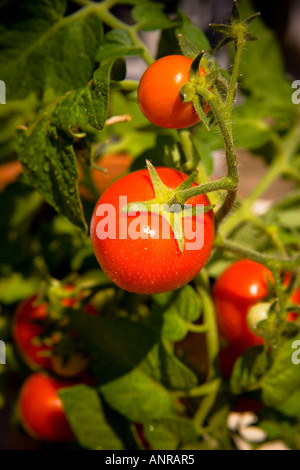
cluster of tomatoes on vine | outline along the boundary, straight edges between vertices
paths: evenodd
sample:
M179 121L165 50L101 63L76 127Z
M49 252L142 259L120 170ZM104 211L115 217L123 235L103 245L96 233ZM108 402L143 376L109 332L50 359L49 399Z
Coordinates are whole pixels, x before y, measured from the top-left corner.
M119 288L138 294L153 294L175 290L191 282L206 264L213 249L214 235L214 213L207 194L202 194L187 198L190 189L198 186L194 178L172 168L163 167L153 168L149 163L148 168L127 173L105 188L96 204L90 226L90 233L93 250L102 270ZM25 381L20 392L18 408L21 421L28 433L37 439L62 442L74 440L74 436L65 416L62 404L57 395L59 388L83 381L90 384L91 377L85 374L89 360L80 350L69 356L65 365L61 355L54 354L60 343L60 337L51 334L53 330L47 304L34 297L24 302L18 307L13 324L13 334L16 346L27 366L36 371ZM269 305L269 288L273 281L271 273L263 266L249 260L240 260L230 266L215 283L213 293L220 333L228 342L234 353L229 356L234 358L253 345L265 343L257 325L259 321L267 318ZM201 120L192 103L181 101L180 92L183 85L188 82L192 60L184 56L174 55L157 60L146 70L140 81L138 92L138 105L149 121L158 126L176 129L186 128L196 124ZM189 215L194 233L201 230L203 234L203 243L195 249L187 249L188 241L182 229L184 215L182 210L187 204L190 209ZM115 226L112 234L104 230L105 209L109 206L114 209ZM70 295L73 287L69 287L62 305L72 309L79 299ZM135 223L139 225L143 236L133 238L128 236L129 225ZM163 227L169 224L173 227L169 237L162 237ZM291 299L296 305L300 305L300 291L296 290ZM87 314L98 315L91 303L84 306ZM172 209L171 200L179 201L179 212ZM125 233L120 234L120 222L125 223ZM120 206L120 198L126 198L126 206ZM288 320L294 321L297 315L290 313ZM140 210L142 204L149 209L149 213ZM158 206L163 208L160 213L151 209ZM199 65L199 77L206 74ZM198 205L205 209L201 213L196 211ZM205 105L203 109L206 114L210 109ZM130 166L125 166L122 170L127 171ZM40 339L47 336L47 341Z

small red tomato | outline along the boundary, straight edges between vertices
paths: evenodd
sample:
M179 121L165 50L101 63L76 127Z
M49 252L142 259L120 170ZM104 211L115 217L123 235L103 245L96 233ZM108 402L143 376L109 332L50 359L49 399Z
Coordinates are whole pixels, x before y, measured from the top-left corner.
M121 211L124 205L135 202L152 200L155 196L153 185L148 170L144 169L133 172L121 178L114 183L105 191L96 204L91 222L90 232L93 249L96 257L105 274L119 287L130 292L141 294L150 294L166 292L177 289L188 283L196 276L206 263L211 253L214 237L214 218L212 209L205 213L192 216L187 222L190 226L188 239L183 221L182 224L185 241L184 249L181 253L178 244L166 218L153 212L141 211L125 213ZM175 189L188 177L184 173L167 167L156 168L159 177L168 189ZM206 195L192 197L187 203L192 205L201 204L206 206L211 205Z
M21 424L27 433L32 437L38 440L50 442L73 442L75 438L66 417L62 402L58 395L58 390L74 385L76 382L57 380L48 376L45 374L36 372L26 379L21 388L18 400L18 412Z
M230 265L220 276L216 281L213 287L213 297L216 310L217 319L221 335L234 347L242 351L247 349L252 346L264 343L264 338L258 336L251 332L247 324L247 315L249 308L263 300L268 296L268 281L272 283L273 279L272 273L263 265L247 259L242 259Z
M65 364L60 357L51 354L53 347L50 340L57 343L57 330L50 331L47 326L48 314L47 304L44 302L38 302L37 296L33 296L19 304L14 315L12 323L12 333L15 345L25 363L33 370L43 369L47 371L54 372L61 376L70 377L80 374L87 366L88 362L87 358L80 354L76 354L70 356L68 361ZM70 297L62 300L62 305L71 308L75 305L76 300ZM87 304L85 308L86 312L92 315L98 315L97 311L92 304ZM41 339L44 334L50 339L46 345ZM74 287L66 286L66 291L74 289Z
M142 112L149 121L158 126L165 128L179 129L190 127L198 123L200 119L192 103L183 103L180 98L179 93L181 87L189 81L189 71L193 60L185 56L177 55L170 55L161 58L152 63L146 70L141 78L138 89L138 103ZM200 75L205 75L205 71L199 66ZM208 112L208 107L206 104L203 111Z

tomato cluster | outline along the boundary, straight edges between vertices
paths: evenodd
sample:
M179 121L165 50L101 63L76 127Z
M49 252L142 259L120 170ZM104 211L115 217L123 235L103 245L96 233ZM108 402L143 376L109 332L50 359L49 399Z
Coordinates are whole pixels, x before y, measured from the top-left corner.
M65 329L61 331L60 326L66 327L66 317L52 323L49 311L49 304L45 301L40 301L37 295L23 301L17 306L12 323L12 334L16 348L22 360L32 371L22 385L19 393L17 406L20 422L27 433L33 438L41 441L56 442L69 442L75 439L74 435L66 418L62 402L58 395L58 390L79 383L92 383L92 377L88 372L89 357L83 351L73 352L66 358L56 352L56 347L61 339L61 335L67 334ZM71 309L75 308L79 300L76 295L71 295L75 286L65 285L66 296L61 299L61 306ZM92 303L87 303L84 308L85 312L90 315L99 315ZM68 329L75 344L76 331Z
M225 375L229 375L235 361L245 350L256 345L262 345L265 341L263 333L257 327L259 322L268 318L268 312L272 302L272 298L270 298L270 287L273 285L274 281L271 271L261 264L248 259L241 259L231 264L223 272L216 281L213 287L213 297L220 334L227 341L228 346L221 351L219 359L221 367ZM292 293L290 300L291 304L300 305L300 287ZM297 317L297 313L293 312L289 312L287 316L287 321L295 321Z

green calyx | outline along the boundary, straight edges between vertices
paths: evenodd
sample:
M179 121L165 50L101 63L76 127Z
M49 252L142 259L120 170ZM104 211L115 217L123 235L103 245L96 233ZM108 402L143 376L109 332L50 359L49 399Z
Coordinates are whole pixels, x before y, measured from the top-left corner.
M243 20L241 17L237 3L237 1L235 0L232 7L231 16L231 25L219 24L209 24L213 29L225 35L224 39L217 45L213 52L214 53L222 47L233 41L236 45L241 41L251 41L259 39L254 35L248 31L248 25L255 19L260 16L259 12L254 14Z
M126 213L135 212L148 212L157 214L165 218L170 225L179 248L180 253L184 251L185 239L182 224L183 218L190 217L203 214L213 209L214 205L196 207L196 206L186 205L186 201L192 197L197 195L197 187L191 188L197 177L198 171L196 170L182 183L176 188L171 190L162 182L154 166L147 160L146 162L150 177L154 190L155 196L153 199L146 201L133 202L128 204L122 208L122 212Z

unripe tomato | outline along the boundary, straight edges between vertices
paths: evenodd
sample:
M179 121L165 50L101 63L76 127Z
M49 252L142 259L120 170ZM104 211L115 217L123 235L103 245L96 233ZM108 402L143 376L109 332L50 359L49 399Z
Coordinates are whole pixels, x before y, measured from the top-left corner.
M160 293L177 289L188 283L196 276L206 263L211 253L214 237L214 216L212 210L190 218L191 233L196 234L194 239L186 240L184 251L180 252L178 245L167 219L158 214L140 211L128 213L122 212L122 206L134 202L152 200L155 196L153 185L148 170L144 169L133 172L121 178L114 183L105 191L96 204L91 222L90 232L93 249L96 257L105 274L119 287L133 293L142 294L149 294ZM170 168L162 167L156 169L161 181L170 189L176 189L187 177L184 173ZM206 206L210 205L207 195L201 195L188 200L188 204L201 204ZM201 240L195 241L198 235Z
M179 93L181 87L189 81L189 71L193 60L183 55L170 55L161 58L152 63L146 70L141 78L138 89L138 103L142 112L149 121L158 126L165 128L179 129L190 127L198 123L200 119L192 103L183 103L180 98ZM199 66L200 75L205 75L205 71ZM203 111L208 112L208 107L206 104Z
M221 335L234 347L242 351L247 349L252 346L264 343L264 339L254 334L249 328L247 324L247 315L249 308L263 300L268 296L268 281L272 283L273 279L272 273L263 265L247 259L242 259L230 265L220 276L216 281L213 287L213 297L216 310L217 319Z
M53 347L51 344L46 344L39 339L46 333L54 343L58 341L57 336L57 331L47 331L48 309L46 302L37 302L37 296L33 296L19 304L13 317L12 326L12 333L15 345L25 363L33 370L43 369L47 371L54 372L63 377L71 377L79 374L87 367L88 359L81 354L71 355L65 364L60 356L52 355ZM72 308L77 300L70 298L66 298L62 300L62 305L66 307ZM88 314L97 315L98 313L92 304L87 304L85 310ZM66 285L66 291L74 288Z
M270 302L260 302L250 307L250 308L247 313L246 321L250 331L255 335L263 337L264 335L263 331L258 327L259 322L268 318L268 314L271 304Z
M21 388L18 400L18 412L21 424L27 433L35 439L50 442L71 442L76 439L67 420L62 402L58 395L58 390L68 387L76 383L64 380L57 380L43 373L36 372L27 378Z

